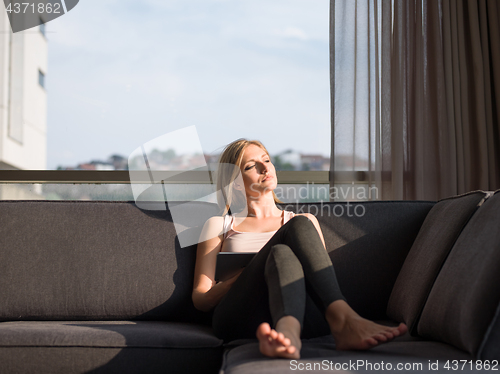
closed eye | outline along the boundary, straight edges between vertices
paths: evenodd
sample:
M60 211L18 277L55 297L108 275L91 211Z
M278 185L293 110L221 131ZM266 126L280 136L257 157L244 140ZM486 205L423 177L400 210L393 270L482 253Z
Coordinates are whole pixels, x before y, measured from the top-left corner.
M254 165L250 165L245 167L244 169L245 171L249 170L255 166L255 163ZM265 163L269 163L272 161L269 159L264 160Z

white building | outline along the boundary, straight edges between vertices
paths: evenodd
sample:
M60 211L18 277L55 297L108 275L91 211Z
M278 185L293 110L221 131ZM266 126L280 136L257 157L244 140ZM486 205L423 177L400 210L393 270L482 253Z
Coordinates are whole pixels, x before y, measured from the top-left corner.
M46 169L47 155L47 94L44 86L47 73L48 47L44 25L15 33L11 32L10 24L5 9L4 2L0 2L0 169L17 169L40 170Z
M283 163L287 163L293 165L295 171L296 170L301 170L301 155L299 152L290 149L283 152L278 155Z

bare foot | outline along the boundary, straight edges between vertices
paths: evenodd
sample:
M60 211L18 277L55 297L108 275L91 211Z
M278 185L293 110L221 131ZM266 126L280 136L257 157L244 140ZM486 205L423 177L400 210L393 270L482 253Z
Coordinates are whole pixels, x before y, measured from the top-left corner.
M344 301L340 300L331 304L327 310L327 320L329 324L336 343L337 350L366 350L391 340L406 333L407 329L406 325L402 323L397 327L392 327L384 326L363 318L356 313Z
M260 352L266 356L271 357L278 357L294 359L300 358L300 350L301 346L300 339L300 331L298 338L293 331L284 331L283 327L279 331L272 329L268 323L262 323L258 328L256 333L259 343ZM279 329L279 321L276 328ZM298 328L300 329L300 323Z

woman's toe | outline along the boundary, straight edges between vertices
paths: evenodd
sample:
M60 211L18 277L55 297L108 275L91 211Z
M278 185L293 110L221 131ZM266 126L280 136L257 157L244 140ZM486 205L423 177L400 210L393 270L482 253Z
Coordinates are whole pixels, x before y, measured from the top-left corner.
M385 335L388 340L391 340L395 337L393 333L389 331L386 331L382 333Z
M277 330L271 329L270 333L269 334L270 338L274 340L276 340L277 339L279 335L276 331Z
M405 334L408 330L407 326L403 323L399 323L401 324L397 327L397 329L400 333L401 335Z
M387 337L384 335L380 333L375 335L374 334L374 338L378 341L385 342L387 341Z

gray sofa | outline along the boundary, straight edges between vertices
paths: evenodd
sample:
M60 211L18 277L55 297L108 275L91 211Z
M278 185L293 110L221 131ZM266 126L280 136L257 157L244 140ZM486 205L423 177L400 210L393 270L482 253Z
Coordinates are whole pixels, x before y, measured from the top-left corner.
M458 367L462 371L487 371L500 370L493 360L500 360L500 194L478 191L436 202L402 201L350 203L316 203L283 205L283 209L314 213L319 219L343 294L356 311L365 317L390 324L405 321L412 333L366 352L338 351L318 310L309 302L307 308L317 323L309 328L316 336L304 336L301 360L270 359L260 356L255 340L241 340L225 344L215 336L210 326L210 314L196 311L190 301L196 246L181 249L169 210L152 211L138 208L133 202L0 201L0 373L280 373L300 371L315 372L366 372L403 369L409 372L449 372ZM217 207L207 203L185 204L186 212L197 217L213 214ZM195 230L188 225L176 229Z

